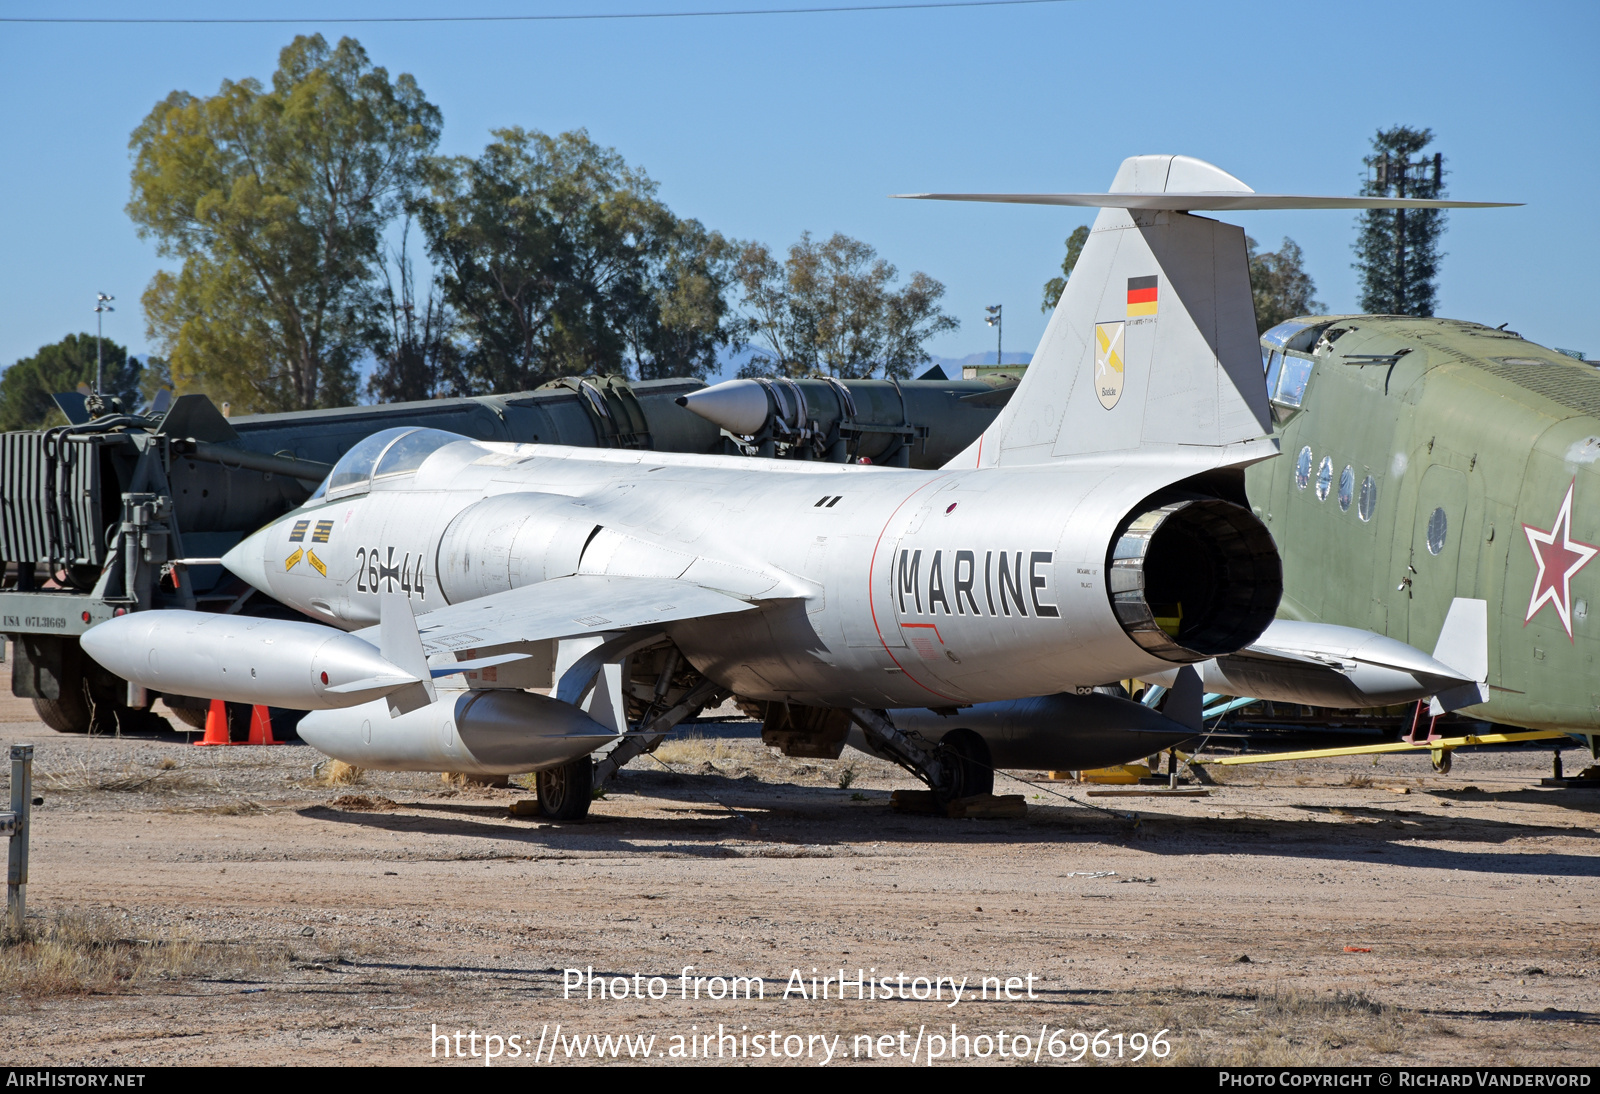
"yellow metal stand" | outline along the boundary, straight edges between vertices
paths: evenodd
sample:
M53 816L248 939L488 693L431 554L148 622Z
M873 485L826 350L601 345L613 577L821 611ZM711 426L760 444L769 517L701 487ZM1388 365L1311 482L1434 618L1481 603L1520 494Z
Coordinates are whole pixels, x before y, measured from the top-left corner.
M1233 766L1258 763L1290 761L1348 756L1423 751L1433 752L1436 767L1452 749L1477 745L1504 744L1538 740L1565 738L1571 735L1558 731L1521 731L1510 733L1495 733L1429 740L1414 743L1405 741L1383 744L1209 759L1185 758L1185 762L1194 765Z

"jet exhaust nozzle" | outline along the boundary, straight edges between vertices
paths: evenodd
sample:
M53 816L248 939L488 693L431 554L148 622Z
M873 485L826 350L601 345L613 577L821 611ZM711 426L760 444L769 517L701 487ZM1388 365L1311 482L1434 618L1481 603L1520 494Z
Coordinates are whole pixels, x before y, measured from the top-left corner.
M363 768L396 771L446 771L480 775L510 775L568 764L618 736L575 706L541 694L505 689L444 692L437 701L392 718L384 700L351 708L313 712L300 721L297 731L301 739L329 756Z
M362 704L418 682L417 678L388 661L375 646L343 631L312 623L176 610L152 610L125 615L94 626L79 639L83 649L97 662L118 677L161 693L304 710L324 710Z
M1249 646L1272 621L1282 595L1282 563L1269 531L1247 508L1215 497L1179 501L1135 513L1112 540L1107 560L1108 594L1120 625L1133 641L1156 657L1178 664L1196 663Z

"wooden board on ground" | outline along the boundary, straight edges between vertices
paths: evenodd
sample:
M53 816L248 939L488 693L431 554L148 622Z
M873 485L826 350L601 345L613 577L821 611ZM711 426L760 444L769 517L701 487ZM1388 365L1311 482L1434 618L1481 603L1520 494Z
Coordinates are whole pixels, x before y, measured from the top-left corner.
M954 819L1013 819L1026 816L1026 804L1022 795L976 795L955 799L941 806L932 791L918 790L895 790L891 795L891 806L897 812L934 816L942 815Z
M1210 796L1211 791L1204 789L1172 789L1151 787L1144 789L1102 790L1092 790L1085 792L1089 797L1120 797L1145 796L1190 798Z

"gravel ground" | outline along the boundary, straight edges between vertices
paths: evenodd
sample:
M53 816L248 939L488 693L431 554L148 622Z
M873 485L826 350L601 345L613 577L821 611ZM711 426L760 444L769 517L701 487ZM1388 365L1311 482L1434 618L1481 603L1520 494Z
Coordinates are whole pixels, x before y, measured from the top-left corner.
M41 941L0 950L0 1056L7 1064L415 1063L455 1056L499 1043L500 1065L539 1062L581 1063L571 1035L653 1036L652 1060L701 1055L722 1026L724 1057L763 1064L802 1043L798 1063L843 1063L925 1060L943 1042L1003 1064L997 1048L1069 1060L1102 1029L1109 1063L1131 1058L1159 1030L1166 1062L1290 1064L1507 1063L1593 1065L1600 1057L1597 792L1539 790L1548 751L1458 753L1452 774L1435 776L1424 755L1231 768L1208 798L1093 799L1132 818L1086 807L1085 786L1003 780L997 791L1027 794L1025 820L953 821L893 814L888 792L916 784L893 767L849 750L840 761L783 760L750 738L678 740L630 767L585 823L553 824L507 810L530 791L453 784L436 775L367 774L349 785L323 786L311 774L320 756L307 747L193 749L176 737L85 740L51 733L3 689L0 740L38 745L29 924ZM812 983L843 968L924 990L917 978L966 980L962 1001L906 998L811 998ZM760 977L764 999L712 999L718 979L688 998L695 977ZM565 969L591 969L627 998L565 997Z

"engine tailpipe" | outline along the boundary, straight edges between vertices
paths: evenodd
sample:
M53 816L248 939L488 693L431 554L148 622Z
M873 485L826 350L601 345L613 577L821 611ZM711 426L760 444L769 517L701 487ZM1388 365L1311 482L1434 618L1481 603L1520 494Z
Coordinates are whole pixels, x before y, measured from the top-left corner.
M1282 564L1269 531L1247 508L1218 498L1188 499L1134 513L1111 543L1107 558L1108 594L1120 625L1133 641L1158 658L1177 664L1195 663L1249 646L1272 621L1282 595Z

